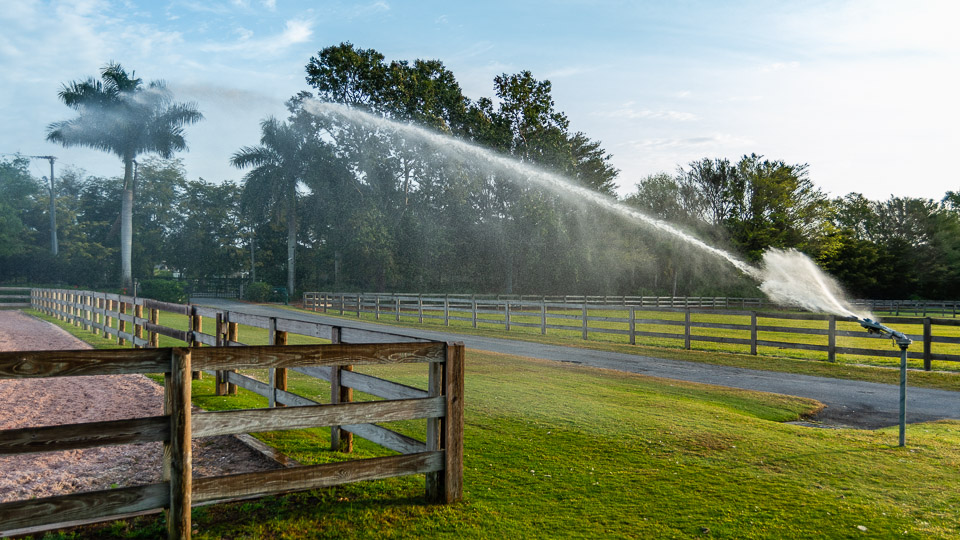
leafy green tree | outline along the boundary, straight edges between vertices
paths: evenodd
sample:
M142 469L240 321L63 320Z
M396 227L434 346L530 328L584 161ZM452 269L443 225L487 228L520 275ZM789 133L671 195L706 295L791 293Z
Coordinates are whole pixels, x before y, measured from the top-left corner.
M163 157L170 157L174 152L186 149L186 142L182 132L185 126L200 121L203 117L193 104L177 103L161 81L152 81L146 86L132 71L128 74L119 63L110 63L101 70L100 81L93 77L63 85L58 95L62 102L79 113L75 118L50 124L47 139L65 146L83 146L115 154L121 159L124 165L124 173L120 216L121 286L132 288L132 250L134 191L133 167L136 158L143 153L155 153Z
M316 162L316 149L307 137L289 124L269 117L261 123L261 139L259 145L243 147L231 158L231 163L238 168L253 167L244 177L242 207L257 219L269 214L285 220L287 229L287 287L290 294L295 294L295 261L297 242L297 225L298 185L310 175L311 165Z
M751 259L758 260L768 247L805 249L812 239L820 238L827 214L828 201L821 191L814 186L808 177L806 165L789 165L779 160L765 160L761 155L744 156L737 164L737 173L739 180L729 192L733 202L726 225L732 239Z
M242 242L242 218L240 212L240 188L233 182L213 184L200 180L186 183L177 203L178 210L175 222L168 234L166 262L189 278L228 277L242 269L245 263Z
M21 252L29 242L33 242L33 236L28 228L24 223L24 218L33 206L32 200L40 195L41 189L38 183L29 173L29 160L18 156L11 160L3 159L0 163L0 257L8 256Z

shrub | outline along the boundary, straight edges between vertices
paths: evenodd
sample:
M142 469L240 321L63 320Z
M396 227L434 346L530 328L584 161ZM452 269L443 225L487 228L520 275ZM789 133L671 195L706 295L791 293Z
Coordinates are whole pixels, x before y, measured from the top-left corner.
M244 296L246 300L257 302L265 302L270 298L273 287L266 283L262 282L256 282L246 288Z
M176 280L164 279L151 279L140 282L139 296L167 302L176 303L184 303L188 300L184 284Z

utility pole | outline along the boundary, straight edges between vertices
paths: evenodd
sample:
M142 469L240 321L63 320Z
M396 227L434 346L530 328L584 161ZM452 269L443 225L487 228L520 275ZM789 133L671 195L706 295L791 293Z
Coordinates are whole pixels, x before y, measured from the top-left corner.
M49 178L50 186L50 223L51 245L51 252L55 257L58 253L58 245L56 219L56 196L54 174L54 164L56 157L52 156L28 156L32 158L49 160L50 166L50 174Z

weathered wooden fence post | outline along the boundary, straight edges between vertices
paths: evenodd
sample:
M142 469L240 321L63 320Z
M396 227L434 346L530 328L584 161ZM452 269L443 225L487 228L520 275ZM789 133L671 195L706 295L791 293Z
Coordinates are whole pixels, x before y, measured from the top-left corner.
M478 309L477 302L475 296L472 299L472 327L476 329L477 325L478 314L477 313Z
M546 301L544 296L541 303L541 335L546 335L547 328L546 327Z
M586 297L584 297L584 302L582 306L582 339L587 341L588 337L588 314L586 301Z
M443 380L444 366L440 363L429 363L428 382L428 393L430 397L441 397L444 393ZM441 433L441 418L428 418L426 429L426 451L438 451L442 448ZM435 472L425 474L426 498L431 501L439 501L443 492L444 476L442 472Z
M198 314L196 306L190 306L189 311L189 326L192 331L190 337L189 346L194 347L199 347L203 344L198 340L196 334L202 333L202 316ZM196 380L202 380L203 376L202 371L193 371L191 377Z
M836 362L836 315L829 315L828 322L828 356L827 360L830 362Z
M238 323L234 322L229 322L229 311L226 315L228 321L227 324L227 341L226 345L230 346L232 342L238 342L239 340ZM228 381L227 386L228 395L237 395L238 391L237 385ZM237 373L236 369L227 371L233 373Z
M444 326L449 326L449 295L445 295L444 300L443 308L444 316Z
M440 502L451 503L462 499L463 477L463 451L464 405L463 401L464 385L464 345L460 343L447 343L445 358L443 365L443 382L446 405L446 412L441 425L444 450L444 471L443 492Z
M690 351L691 347L691 312L689 308L685 308L684 340L685 342L684 348Z
M189 539L191 534L192 473L191 384L191 355L189 349L172 348L170 380L168 391L170 395L170 465L169 469L170 501L167 519L168 539Z
M157 348L159 345L159 338L160 334L155 330L150 331L148 327L149 334L148 335L150 348ZM149 323L153 325L159 325L159 309L153 308L149 308Z
M930 371L932 368L932 322L930 317L925 317L923 320L923 362L925 371Z
M505 319L505 331L510 332L510 304L509 300L506 300L504 305Z
M123 317L127 312L126 306L126 302L123 301L123 297L120 297L118 304L118 345L122 346L126 344L126 340L122 337L120 337L120 334L126 332L127 326L126 322Z
M287 391L288 377L288 372L286 368L278 368L270 370L271 381L273 389L272 393L271 406L285 406L276 402L277 390L283 391ZM288 332L276 330L276 318L271 318L272 333L271 336L271 344L279 346L287 345L288 339Z
M631 306L629 309L629 342L632 346L636 344L636 326L635 307Z
M218 312L216 315L215 324L216 346L220 347L224 346L227 339L225 325L223 321L223 313ZM215 395L220 396L225 396L227 392L226 370L217 370L215 373Z
M750 355L758 355L757 348L758 335L757 326L757 312L753 311L751 314L751 334Z
M423 324L423 301L422 294L418 294L418 322L419 324Z
M144 347L140 343L143 337L143 327L140 321L143 317L143 304L134 304L134 348L140 348Z

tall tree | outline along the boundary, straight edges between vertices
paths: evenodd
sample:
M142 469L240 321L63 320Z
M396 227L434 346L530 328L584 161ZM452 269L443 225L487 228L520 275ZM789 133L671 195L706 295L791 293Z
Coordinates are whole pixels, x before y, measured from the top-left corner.
M287 286L289 294L294 295L295 279L295 260L297 241L297 219L298 185L307 178L312 164L316 162L316 149L309 139L291 125L273 118L268 118L261 123L261 136L260 145L243 147L231 158L231 163L238 168L254 167L244 177L242 204L245 211L258 218L271 214L277 219L285 218L287 229Z
M50 124L47 139L65 146L84 146L118 155L124 165L124 176L121 203L121 286L132 289L132 220L135 188L133 170L134 162L139 154L155 153L165 158L172 156L174 152L187 149L183 131L185 126L200 121L203 117L194 104L174 102L171 93L161 81L153 81L145 86L132 70L129 74L120 64L111 62L101 70L101 80L91 77L84 81L76 81L63 85L58 95L62 102L79 113L75 118Z

